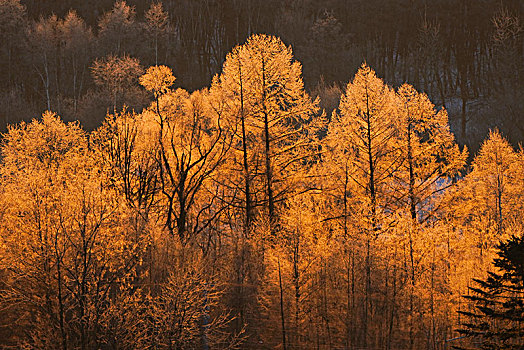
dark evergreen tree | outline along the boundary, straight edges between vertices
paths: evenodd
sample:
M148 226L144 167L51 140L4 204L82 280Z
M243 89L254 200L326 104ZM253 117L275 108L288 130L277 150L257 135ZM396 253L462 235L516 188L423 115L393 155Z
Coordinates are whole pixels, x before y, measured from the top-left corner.
M524 349L524 235L519 237L513 236L506 242L499 243L497 252L498 258L494 259L493 264L499 272L489 272L486 279L474 279L476 287L469 287L472 294L465 297L472 307L472 311L458 311L468 320L462 324L463 328L458 330L462 334L471 340L468 345L483 349ZM456 349L468 349L463 347L455 346Z

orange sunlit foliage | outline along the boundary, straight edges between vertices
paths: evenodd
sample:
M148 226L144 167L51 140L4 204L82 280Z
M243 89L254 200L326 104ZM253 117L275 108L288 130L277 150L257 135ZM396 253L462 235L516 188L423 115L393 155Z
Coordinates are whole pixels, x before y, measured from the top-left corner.
M469 308L459 296L467 291L471 277L483 276L498 240L524 230L523 152L514 150L498 131L491 132L466 173L467 150L459 148L450 130L446 110L437 110L427 96L406 83L395 90L364 63L343 91L338 108L329 119L304 89L301 64L293 58L292 50L276 37L256 35L227 55L222 72L215 77L210 88L190 92L180 88L170 67L152 66L144 74L137 60L112 56L96 62L92 70L98 84L113 100L113 111L96 131L85 132L77 122L65 123L51 111L34 121L10 127L2 140L0 170L0 324L0 346L70 349L324 348L446 349L461 321L456 311ZM126 26L134 21L134 13L121 1L107 16L119 16L120 26L112 27L102 20L104 35L126 42ZM152 101L141 113L118 107L127 85L138 91L137 80ZM149 12L152 36L160 37L169 24L163 20L162 8L155 4Z

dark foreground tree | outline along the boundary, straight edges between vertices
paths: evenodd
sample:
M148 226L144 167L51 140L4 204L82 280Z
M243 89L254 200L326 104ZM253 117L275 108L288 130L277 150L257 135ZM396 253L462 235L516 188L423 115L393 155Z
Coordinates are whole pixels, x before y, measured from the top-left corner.
M499 272L489 272L486 279L474 279L477 287L470 287L471 295L465 296L472 306L473 311L459 311L462 315L466 316L466 321L462 324L463 328L458 331L472 340L469 345L482 349L524 349L524 235L519 237L513 236L506 242L501 242L497 247L498 251L493 263ZM456 349L466 349L457 345Z

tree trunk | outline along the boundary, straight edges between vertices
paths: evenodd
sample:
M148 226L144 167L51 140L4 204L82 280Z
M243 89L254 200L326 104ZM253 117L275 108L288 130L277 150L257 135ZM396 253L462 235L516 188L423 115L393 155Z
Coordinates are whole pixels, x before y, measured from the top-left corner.
M278 271L279 279L280 301L280 307L281 325L283 350L287 350L286 341L286 328L285 323L284 304L283 289L281 272L280 259L278 259Z
M240 56L238 60L239 68L240 96L241 108L240 114L241 120L242 136L243 164L245 192L245 215L244 234L247 238L250 229L252 218L252 205L250 183L251 180L250 177L248 160L247 141L246 128L245 124L244 105L243 79L242 74L241 63Z
M276 222L274 197L273 196L273 189L272 168L271 164L270 143L269 124L269 120L268 113L266 107L266 70L264 57L262 57L262 84L263 100L264 126L265 158L265 163L266 167L265 171L267 188L268 206L269 223L270 227L270 232L273 239L276 234L276 228L275 226Z

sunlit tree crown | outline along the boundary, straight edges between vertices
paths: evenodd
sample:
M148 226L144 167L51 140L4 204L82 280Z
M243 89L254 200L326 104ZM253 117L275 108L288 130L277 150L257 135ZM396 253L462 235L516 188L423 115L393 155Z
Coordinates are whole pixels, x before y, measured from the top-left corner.
M155 96L159 96L166 93L174 83L176 79L172 73L171 69L165 66L153 66L148 68L145 74L140 77L139 81L142 86L147 90L153 92Z

